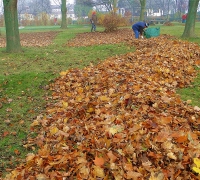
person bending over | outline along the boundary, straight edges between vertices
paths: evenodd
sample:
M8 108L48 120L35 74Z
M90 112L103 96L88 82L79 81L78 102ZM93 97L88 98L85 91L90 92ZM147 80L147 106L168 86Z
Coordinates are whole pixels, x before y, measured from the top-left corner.
M135 35L135 39L136 37L138 40L139 37L143 38L143 35L144 29L148 27L150 25L148 23L144 22L138 22L132 25L132 29Z

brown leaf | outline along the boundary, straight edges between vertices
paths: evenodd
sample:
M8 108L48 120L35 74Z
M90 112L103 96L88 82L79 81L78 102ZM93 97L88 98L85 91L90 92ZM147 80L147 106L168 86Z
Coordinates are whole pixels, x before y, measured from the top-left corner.
M3 133L3 137L7 136L9 133L8 131L4 131Z
M105 174L104 169L99 166L93 166L94 170L93 171L94 175L98 177L103 178L105 177Z
M93 159L93 161L95 165L100 167L104 165L105 161L104 158L100 157L100 158L96 156L95 159L94 161Z
M117 158L112 152L113 151L109 151L107 154L108 158L109 156L110 162L115 162Z
M14 152L16 155L20 155L21 154L19 150L15 149Z
M128 171L133 171L133 167L131 163L127 163L125 164L124 165L124 169Z
M138 180L138 178L140 178L144 176L140 173L132 171L128 171L126 175L126 177L127 179Z

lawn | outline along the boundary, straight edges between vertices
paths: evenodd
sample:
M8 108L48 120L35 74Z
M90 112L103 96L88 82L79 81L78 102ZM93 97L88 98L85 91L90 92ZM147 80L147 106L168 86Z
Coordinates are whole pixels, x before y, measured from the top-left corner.
M69 39L73 38L78 33L89 32L91 27L83 26L73 26L62 32L59 27L47 27L47 31L51 30L60 32L53 42L53 44L45 47L23 47L24 52L20 54L8 54L5 52L5 48L1 48L0 53L0 112L1 125L0 126L0 157L1 155L0 164L0 172L4 173L21 161L21 158L24 158L27 153L34 151L34 149L24 148L23 145L27 139L27 133L34 137L34 133L30 132L29 127L31 122L45 110L45 105L49 99L47 98L51 92L49 91L48 84L52 82L59 74L60 72L70 68L82 68L89 65L91 62L96 64L108 57L126 53L131 50L130 48L121 43L122 44L116 44L98 45L87 47L68 47L65 45ZM45 28L43 27L28 27L19 31L22 33L38 32L39 31L44 32ZM26 41L30 41L37 38L32 35ZM4 30L2 28L2 34L4 34ZM36 43L40 43L39 39Z
M0 173L4 174L14 167L25 157L27 153L37 151L33 146L27 147L25 144L37 135L29 129L32 121L44 113L46 105L54 100L51 96L51 91L48 85L58 77L60 72L73 68L84 68L92 63L97 64L105 59L109 57L127 53L136 49L123 43L111 44L102 44L90 46L70 47L66 45L67 41L75 37L79 33L85 33L90 31L90 26L72 26L74 25L68 27L68 29L64 31L57 26L41 27L27 27L20 29L20 33L47 32L45 31L52 32L53 31L58 33L53 42L53 43L47 46L25 47L23 49L23 53L19 54L9 54L5 52L5 48L0 48L0 117L1 121L0 126ZM183 100L186 100L194 106L200 106L200 76L198 76L194 83L186 88L178 90ZM161 34L169 34L178 37L180 37L184 29L183 24L174 23L174 26L165 26L159 25L161 28ZM200 23L196 23L196 34L200 37ZM193 42L200 43L200 38L191 38L189 41ZM28 37L27 41L31 41L35 38L33 34L32 36ZM3 37L5 34L5 29L1 27L1 33ZM103 28L99 28L98 31L103 31ZM40 43L39 39L37 42Z

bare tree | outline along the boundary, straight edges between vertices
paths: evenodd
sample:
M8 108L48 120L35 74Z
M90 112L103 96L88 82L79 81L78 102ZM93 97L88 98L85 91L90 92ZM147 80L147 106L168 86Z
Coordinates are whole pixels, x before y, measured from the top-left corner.
M43 12L47 13L47 14L51 13L51 5L50 0L34 0L30 1L29 5L30 11L32 14L37 15Z
M27 12L27 11L29 8L28 4L26 0L18 0L17 7L19 21L20 23L20 17L23 12Z
M53 0L54 4L59 5L61 5L61 0Z
M96 6L97 10L99 8L97 7L102 7L106 8L106 10L110 12L110 11L114 11L114 8L118 7L117 6L118 0L93 0L94 6Z

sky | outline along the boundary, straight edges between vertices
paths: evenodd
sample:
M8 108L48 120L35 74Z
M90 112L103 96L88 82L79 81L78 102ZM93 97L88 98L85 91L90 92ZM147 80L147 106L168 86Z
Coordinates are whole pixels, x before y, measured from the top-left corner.
M73 4L74 2L74 0L66 0L67 2L68 3ZM61 0L51 0L52 4L56 4L53 2L60 1L61 3ZM1 1L2 0L0 0L0 1Z
M0 0L0 14L1 14L1 11L3 6L3 0ZM66 0L67 1L67 3L73 4L74 3L74 0ZM61 0L51 0L52 3L53 4L53 2L56 2L57 1L59 2L60 1L61 2ZM55 3L54 4L55 4Z
M74 2L74 0L67 0L67 3L73 4Z

